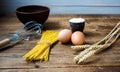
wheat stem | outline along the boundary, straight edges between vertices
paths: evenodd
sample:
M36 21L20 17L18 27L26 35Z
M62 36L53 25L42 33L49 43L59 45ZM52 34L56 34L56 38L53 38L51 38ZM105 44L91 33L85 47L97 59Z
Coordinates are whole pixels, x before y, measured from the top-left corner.
M111 31L108 35L98 42L92 45L88 45L76 46L72 46L71 48L75 50L77 50L86 49L80 53L76 56L74 57L74 61L79 64L80 63L82 62L96 53L97 53L107 48L115 42L120 35L120 22L118 23L117 24ZM103 43L104 41L104 45Z

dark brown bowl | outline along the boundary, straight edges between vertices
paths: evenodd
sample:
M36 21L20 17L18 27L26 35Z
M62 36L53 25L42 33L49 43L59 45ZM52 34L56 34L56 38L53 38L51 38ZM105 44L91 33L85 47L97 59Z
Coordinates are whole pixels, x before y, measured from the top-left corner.
M35 21L41 24L44 24L47 19L49 15L50 9L49 8L45 6L33 5L29 5L27 6L23 6L16 9L16 14L18 19L24 24L30 21Z

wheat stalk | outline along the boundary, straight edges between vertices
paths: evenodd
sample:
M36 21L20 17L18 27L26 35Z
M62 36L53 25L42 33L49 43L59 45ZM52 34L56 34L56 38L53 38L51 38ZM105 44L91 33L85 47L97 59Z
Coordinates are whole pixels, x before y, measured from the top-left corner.
M120 29L120 23L118 23L111 31L107 36L98 42L92 45L88 45L76 46L71 46L72 49L77 50L85 49L85 50L81 52L81 53L74 57L74 61L79 64L80 63L82 62L96 53L98 53L103 50L107 48L115 42L120 35L120 31L119 33ZM104 41L104 45L103 43Z

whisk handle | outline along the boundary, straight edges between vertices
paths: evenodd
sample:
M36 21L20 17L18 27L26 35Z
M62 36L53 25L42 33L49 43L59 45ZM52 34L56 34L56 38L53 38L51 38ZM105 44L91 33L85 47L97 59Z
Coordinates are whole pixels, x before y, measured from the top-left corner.
M0 42L0 48L10 43L10 39L6 38L8 39L5 39L1 41Z

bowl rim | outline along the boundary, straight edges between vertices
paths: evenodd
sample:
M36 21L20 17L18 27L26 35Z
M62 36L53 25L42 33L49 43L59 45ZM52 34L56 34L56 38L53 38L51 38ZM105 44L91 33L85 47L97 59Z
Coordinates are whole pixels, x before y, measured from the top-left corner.
M31 14L42 13L48 11L50 11L50 8L46 6L40 5L25 5L27 6L22 6L17 8L16 11L16 13L27 14ZM24 8L26 7L42 7L46 8L46 10L34 12L20 12L19 9Z

